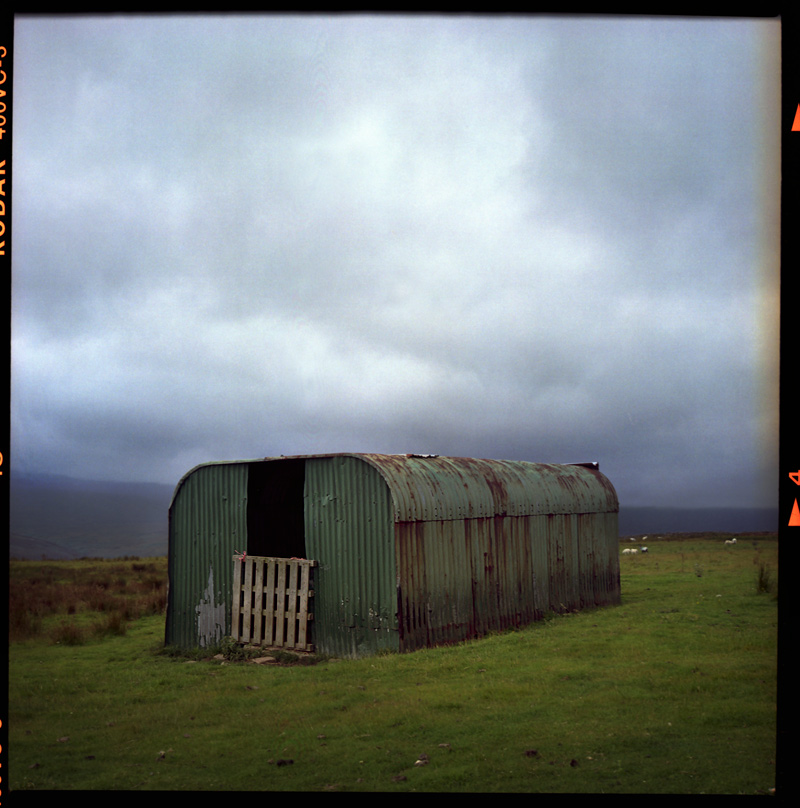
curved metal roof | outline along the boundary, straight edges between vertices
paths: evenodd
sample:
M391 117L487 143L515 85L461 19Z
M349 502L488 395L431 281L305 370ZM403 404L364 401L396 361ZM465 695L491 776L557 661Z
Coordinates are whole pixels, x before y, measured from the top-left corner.
M570 513L595 513L618 512L619 504L616 492L609 480L592 464L564 465L454 457L363 454L357 455L376 468L385 479L392 493L396 522L448 520L500 516L521 516Z
M413 454L332 453L326 454L272 457L234 461L216 461L196 466L183 476L176 487L173 499L187 478L204 466L272 462L293 459L349 457L358 458L374 467L383 477L391 492L396 522L452 520L501 516L520 516L573 513L613 513L619 511L618 497L612 484L598 469L596 464L554 464Z

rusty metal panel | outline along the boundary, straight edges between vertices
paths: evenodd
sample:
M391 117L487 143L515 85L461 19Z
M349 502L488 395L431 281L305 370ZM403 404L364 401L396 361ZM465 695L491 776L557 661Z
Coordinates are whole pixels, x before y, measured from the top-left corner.
M247 463L214 463L197 467L184 476L176 488L169 510L169 591L164 643L181 647L212 646L230 633L230 617L232 598L232 554L246 546Z
M608 513L606 514L588 514L580 517L579 537L582 545L580 578L581 582L582 607L603 606L620 603L620 581L618 539L618 513Z
M469 519L499 516L525 516L559 514L616 512L620 509L616 492L606 477L596 468L579 465L562 465L496 460L426 456L380 455L364 454L363 458L377 468L385 478L392 492L395 522Z
M384 480L373 467L354 455L307 458L304 500L307 554L318 563L315 586L315 645L320 652L349 657L365 655L384 649L397 650L398 646L394 537L390 492Z
M536 559L530 534L535 525L534 518L496 517L464 520L398 523L395 527L398 564L398 594L401 650L407 650L479 637L489 632L527 624L542 616L542 611L537 603L537 586Z
M549 611L566 612L575 608L574 589L574 584L572 580L574 549L574 535L572 529L572 516L564 514L553 514L548 516L547 523L547 538L549 570L550 594Z
M364 457L380 471L391 488L394 511L398 585L398 614L401 649L408 650L480 636L487 632L530 623L551 611L567 611L619 601L617 534L618 499L612 485L594 466L567 466L458 458L370 455Z
M468 520L396 523L395 532L397 545L400 640L401 651L480 637L489 632L533 623L548 613L619 603L619 576L615 514L583 515L560 514L545 516L481 518Z

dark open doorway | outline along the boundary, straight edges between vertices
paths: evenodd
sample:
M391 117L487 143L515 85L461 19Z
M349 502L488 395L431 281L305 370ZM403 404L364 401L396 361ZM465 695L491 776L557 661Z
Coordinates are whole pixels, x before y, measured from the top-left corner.
M304 511L304 494L305 460L289 458L250 464L248 472L248 505L247 520L248 542L247 551L248 555L288 558L305 558Z

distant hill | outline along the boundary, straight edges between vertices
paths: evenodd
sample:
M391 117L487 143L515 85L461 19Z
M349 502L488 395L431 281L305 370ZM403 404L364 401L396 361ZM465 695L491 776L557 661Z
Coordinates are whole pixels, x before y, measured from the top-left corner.
M778 509L762 508L713 508L691 509L642 507L622 507L619 516L618 530L621 536L632 536L646 534L700 532L777 532L779 528L779 516Z
M165 556L168 550L168 510L174 487L161 484L88 481L53 475L28 475L16 473L10 476L10 557L33 559L64 559L84 557ZM757 532L778 530L778 509L701 509L623 508L619 517L620 536L690 532Z
M34 560L44 559L57 560L72 560L80 557L77 553L56 543L17 533L10 533L9 537L10 541L9 554L11 558Z
M57 475L30 475L15 473L10 476L9 527L9 557L36 559L42 558L115 557L130 555L146 557L167 555L168 537L168 506L175 487L161 484L87 481Z

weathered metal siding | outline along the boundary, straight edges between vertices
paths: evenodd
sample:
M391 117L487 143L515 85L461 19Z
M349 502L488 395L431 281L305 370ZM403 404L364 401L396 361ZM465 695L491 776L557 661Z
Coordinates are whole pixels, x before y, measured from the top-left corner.
M401 650L408 650L480 636L490 631L528 624L550 611L564 611L619 602L617 517L618 501L613 487L597 470L584 467L451 458L367 456L391 486L393 496L398 593L398 610Z
M188 473L178 484L169 511L169 588L165 643L185 648L211 646L231 632L233 553L245 549L247 541L247 463L205 464Z
M579 540L581 544L580 558L581 564L579 572L580 580L581 607L603 606L620 603L620 584L618 534L618 511L604 513L579 515Z
M619 511L617 495L607 478L598 471L581 465L558 465L511 461L428 456L379 455L366 454L359 456L379 470L392 491L395 522L453 520L500 516L525 516L570 513L597 513Z
M307 458L304 499L307 555L319 563L315 574L314 621L314 643L319 652L354 658L383 649L398 650L393 522L390 493L386 483L373 467L352 456Z
M533 622L537 616L533 544L527 540L525 519L482 517L464 520L397 523L398 592L402 651L477 637L492 631Z

